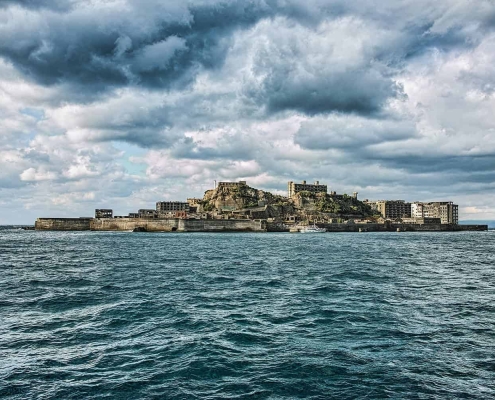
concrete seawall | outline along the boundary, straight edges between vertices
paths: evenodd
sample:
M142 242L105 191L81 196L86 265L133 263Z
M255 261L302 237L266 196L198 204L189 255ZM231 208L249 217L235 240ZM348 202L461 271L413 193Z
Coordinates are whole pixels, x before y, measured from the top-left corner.
M390 232L398 230L408 232L408 231L427 232L442 232L465 231L488 231L488 225L459 225L437 224L378 224L374 223L368 224L343 224L335 223L333 224L317 224L318 227L326 228L327 232ZM290 228L281 226L280 224L272 224L270 222L267 226L267 231L272 232L289 232Z
M264 221L258 220L213 220L181 219L176 218L164 219L128 218L88 218L84 219L72 218L38 218L35 224L35 230L74 231L132 231L137 228L150 232L171 232L175 231L184 232L228 232L243 231L262 232L266 231L266 225Z
M266 231L266 223L261 220L247 220L243 219L239 220L196 220L191 219L187 220L179 220L179 231L192 232L212 232L245 231L262 232Z
M86 231L91 230L91 224L92 218L38 218L35 223L35 230L41 230L64 231Z
M91 231L131 231L137 228L142 228L149 232L166 232L177 231L179 227L179 219L157 219L135 218L120 218L116 219L112 218L97 218L91 220Z
M240 219L236 220L182 219L177 218L163 219L131 218L37 218L35 225L35 230L72 231L132 231L137 228L150 232L231 232L240 231L263 232L288 232L289 228L280 224L268 223L263 220L252 220ZM457 225L435 224L389 224L319 224L317 226L326 228L328 232L363 232L412 231L430 231L434 232L453 231L488 231L488 225Z

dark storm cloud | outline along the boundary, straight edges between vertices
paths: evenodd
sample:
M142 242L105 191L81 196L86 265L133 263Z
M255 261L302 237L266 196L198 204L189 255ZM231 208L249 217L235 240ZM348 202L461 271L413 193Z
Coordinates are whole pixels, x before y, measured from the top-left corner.
M350 151L356 151L370 145L379 143L409 139L417 135L414 123L380 119L366 119L364 118L339 116L326 119L314 119L302 123L300 128L294 138L294 142L303 148L311 150L319 150L340 149Z
M490 182L494 180L495 170L495 154L477 155L468 156L466 155L444 155L440 154L424 155L410 155L398 154L394 156L381 154L370 150L365 150L360 155L365 159L375 161L392 168L406 170L412 173L447 173L451 172L456 173L468 172L476 181L483 182Z
M13 5L20 6L29 9L42 9L44 8L59 11L66 11L71 9L73 5L79 1L77 0L0 0L0 8L7 7Z
M369 115L376 114L381 110L387 99L394 97L400 93L401 88L391 80L382 76L371 68L367 69L363 68L339 73L322 74L302 79L280 70L272 71L268 80L264 83L262 92L269 110L275 112L291 109L310 115L320 114L335 111L346 113L355 113L363 115Z
M28 18L20 12L3 17L7 20L3 30L6 36L17 40L4 40L0 46L0 55L9 60L20 70L41 84L69 83L81 86L91 92L136 83L152 88L169 88L175 84L184 85L194 79L195 67L214 68L222 64L229 45L228 40L233 30L249 26L274 12L261 1L238 1L174 7L173 12L164 12L163 17L157 16L156 4L146 1L141 4L137 2L130 2L129 6L134 8L132 12L118 10L103 10L107 15L97 15L98 9L92 10L87 6L74 9L64 15L41 10L24 23L33 25L20 27L15 23L9 26L9 19L21 19ZM139 17L148 25L138 25ZM26 7L35 3L28 2L20 5Z
M130 0L126 7L99 3L24 0L1 2L8 9L3 17L0 32L5 39L0 45L0 56L14 64L18 70L42 85L64 84L72 86L77 93L76 101L84 102L86 95L89 101L113 88L138 85L151 89L182 89L193 82L201 69L216 69L222 66L232 43L233 33L253 26L263 19L281 17L289 19L313 32L324 20L329 21L351 15L362 18L365 10L372 23L385 29L392 27L398 31L400 39L383 43L365 43L363 60L351 60L337 68L331 68L335 58L331 52L322 65L306 65L300 62L308 57L304 44L305 37L295 38L302 42L277 53L276 45L265 54L260 54L255 67L262 78L261 85L245 87L246 98L264 108L268 114L291 110L310 115L338 112L371 115L378 115L388 100L402 95L402 88L395 83L391 69L433 47L452 48L472 45L455 23L444 31L433 31L436 15L412 22L408 22L408 1L402 25L397 22L402 16L392 16L393 8L384 2L385 13L375 15L369 6L360 12L361 7L353 2L312 0L306 4L299 1L256 0L218 1L193 1L183 4ZM30 9L29 14L21 13L19 7ZM353 37L344 38L352 48Z

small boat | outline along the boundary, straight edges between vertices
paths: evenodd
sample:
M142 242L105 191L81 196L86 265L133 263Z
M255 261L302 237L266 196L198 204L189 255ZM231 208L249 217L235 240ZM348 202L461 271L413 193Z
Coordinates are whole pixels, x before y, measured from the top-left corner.
M326 229L324 228L320 228L313 224L314 225L302 227L300 230L301 233L321 233L326 232Z

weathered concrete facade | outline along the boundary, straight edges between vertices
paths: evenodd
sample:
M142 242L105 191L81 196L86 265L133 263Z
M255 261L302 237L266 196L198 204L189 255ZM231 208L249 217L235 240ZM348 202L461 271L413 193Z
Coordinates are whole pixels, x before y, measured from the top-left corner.
M317 226L322 228L326 228L327 232L393 232L397 231L408 232L419 232L423 231L438 232L469 231L484 231L488 230L488 225L452 225L436 223L438 224L404 224L388 223L382 224L378 223L360 224L334 223L330 224L326 223L318 223ZM277 223L267 223L267 231L272 232L287 232L291 231L291 228Z
M296 183L292 181L288 181L288 197L291 197L298 193L302 191L306 191L314 193L327 193L327 185L321 185L318 180L313 184L308 184L305 180L300 183ZM357 197L357 192L356 195Z
M43 230L66 231L84 231L91 230L91 224L92 218L38 218L35 223L35 230Z
M150 232L171 232L175 231L184 232L223 232L244 231L261 232L266 231L266 225L265 221L257 220L231 220L183 219L175 218L163 219L141 218L100 218L96 219L90 218L81 219L77 218L38 218L35 224L35 230L42 230L75 231L132 231L137 228Z
M173 218L169 219L136 218L120 218L118 219L95 219L91 221L91 230L96 231L131 231L137 228L142 228L149 232L169 232L178 230L178 219Z
M98 219L88 218L37 218L35 225L35 230L70 231L132 231L137 228L141 228L146 231L151 232L234 232L238 231L261 232L269 231L276 232L288 232L290 228L284 224L267 222L263 220L234 219L182 219L178 218L162 219L132 218L102 218ZM366 224L326 223L316 225L326 228L328 232L353 232L366 231L373 232L402 230L400 231L488 231L488 225L463 225L432 223L426 224L370 223Z
M95 209L95 218L113 218L113 210L111 209Z
M262 232L266 231L266 222L262 220L228 220L188 219L179 220L179 231L190 232L205 232L238 231L243 231Z
M161 201L156 203L156 211L159 215L161 214L170 213L174 213L177 211L184 211L189 212L190 207L188 202L172 201Z

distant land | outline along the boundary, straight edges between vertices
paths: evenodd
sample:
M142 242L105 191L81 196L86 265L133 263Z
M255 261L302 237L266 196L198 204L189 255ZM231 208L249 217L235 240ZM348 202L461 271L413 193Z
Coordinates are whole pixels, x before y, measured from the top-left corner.
M470 224L479 225L488 225L488 228L491 229L495 229L495 221L493 220L463 220L459 222L463 224L465 224L472 225Z

